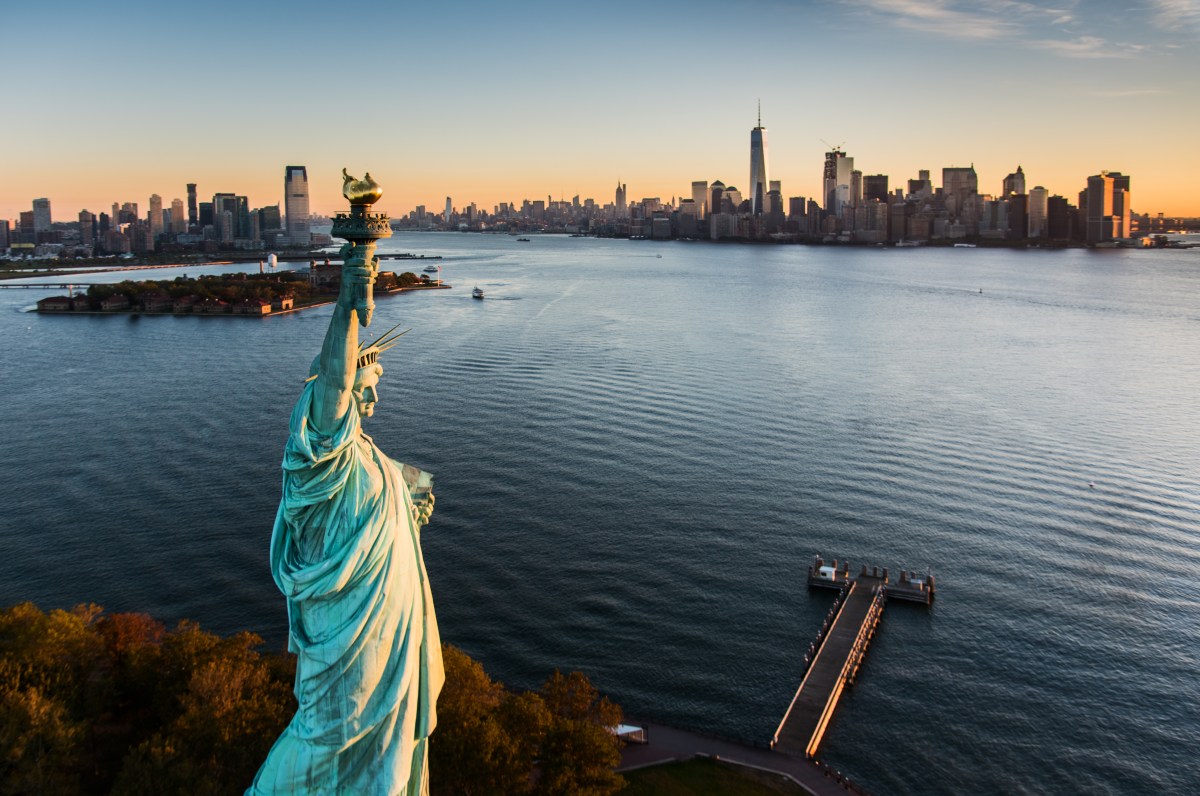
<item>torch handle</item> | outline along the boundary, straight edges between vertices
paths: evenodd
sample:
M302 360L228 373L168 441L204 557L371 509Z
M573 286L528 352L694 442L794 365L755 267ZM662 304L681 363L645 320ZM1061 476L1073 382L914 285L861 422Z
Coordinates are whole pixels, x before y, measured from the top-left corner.
M371 272L371 281L364 284L355 285L354 305L358 315L360 323L364 327L369 326L375 305L373 299L373 289L374 279L378 272L378 257L371 257L368 261Z

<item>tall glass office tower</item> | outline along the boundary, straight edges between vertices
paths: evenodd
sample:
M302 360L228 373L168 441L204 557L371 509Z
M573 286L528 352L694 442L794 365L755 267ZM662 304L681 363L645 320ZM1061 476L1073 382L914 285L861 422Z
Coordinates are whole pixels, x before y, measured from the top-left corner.
M751 212L756 215L764 212L766 194L769 190L766 161L767 149L767 141L766 130L761 123L761 103L759 109L758 124L751 132L750 175L749 196L751 203Z
M309 227L309 190L305 166L287 166L285 170L285 194L286 232L292 244L308 246L311 241L311 233Z

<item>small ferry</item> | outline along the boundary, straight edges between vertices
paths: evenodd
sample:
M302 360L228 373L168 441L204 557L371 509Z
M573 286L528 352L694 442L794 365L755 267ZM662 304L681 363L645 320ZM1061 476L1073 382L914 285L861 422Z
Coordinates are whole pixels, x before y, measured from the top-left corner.
M431 265L427 265L423 270L424 272L431 273L436 273L440 270L439 266Z
M472 294L472 298L480 300L484 299L484 291L477 286L473 288Z

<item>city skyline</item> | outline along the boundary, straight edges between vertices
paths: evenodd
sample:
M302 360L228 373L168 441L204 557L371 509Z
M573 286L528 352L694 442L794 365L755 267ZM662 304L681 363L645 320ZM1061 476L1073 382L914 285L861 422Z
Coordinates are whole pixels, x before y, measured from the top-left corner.
M6 93L23 122L10 125L0 197L0 218L15 219L35 198L48 197L59 213L100 212L113 202L184 199L186 183L199 183L202 196L229 189L248 196L255 207L283 202L280 164L306 165L314 213L337 209L342 166L368 170L388 187L382 206L397 216L418 205L492 206L525 198L585 196L609 202L619 178L631 197L687 198L693 180L722 180L750 197L745 144L762 99L762 125L770 130L769 173L788 196L821 197L823 154L839 144L864 174L887 174L896 186L925 169L975 165L982 192L998 194L1003 177L1022 165L1031 186L1072 197L1101 169L1137 175L1136 212L1200 216L1200 201L1186 178L1200 172L1200 155L1189 140L1200 114L1192 100L1200 58L1200 3L1159 0L1131 13L1110 2L1069 2L1054 10L1005 1L981 10L965 3L868 0L841 4L750 2L718 20L705 3L679 11L624 3L563 13L556 5L525 3L521 13L470 4L454 11L366 4L384 32L369 69L380 81L369 89L344 87L345 44L328 35L326 10L314 4L249 8L218 1L202 15L136 1L121 13L69 1L50 27L58 47L47 57L39 37L17 36L0 57L12 73L37 63L37 81L19 81ZM375 120L364 144L351 144L344 117L346 107ZM33 8L22 6L5 14L14 29L45 29ZM741 55L755 50L766 58L751 87L739 76ZM138 102L110 84L137 84Z

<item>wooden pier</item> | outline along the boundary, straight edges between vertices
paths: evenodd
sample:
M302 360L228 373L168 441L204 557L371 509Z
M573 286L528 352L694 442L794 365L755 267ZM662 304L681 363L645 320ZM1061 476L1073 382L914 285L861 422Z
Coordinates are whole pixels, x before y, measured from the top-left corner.
M931 605L936 590L933 575L918 576L902 571L897 583L890 583L887 570L874 567L869 573L865 564L856 577L852 577L845 562L839 570L837 560L827 566L818 555L808 572L809 587L837 589L839 594L805 660L805 672L801 683L772 740L772 748L785 753L814 758L846 685L853 683L881 617L885 602L891 598Z

